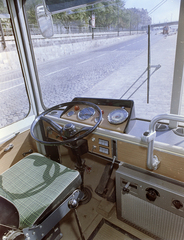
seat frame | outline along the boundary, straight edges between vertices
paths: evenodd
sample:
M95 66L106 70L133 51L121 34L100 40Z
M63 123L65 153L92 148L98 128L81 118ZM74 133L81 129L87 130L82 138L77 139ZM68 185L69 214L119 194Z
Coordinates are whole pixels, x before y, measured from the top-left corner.
M77 189L54 211L41 223L39 225L35 225L31 227L23 229L23 232L26 238L26 240L35 240L44 238L56 225L71 209L69 208L68 203L69 201L74 199L75 200L78 202L83 198L83 192L82 194L81 190Z

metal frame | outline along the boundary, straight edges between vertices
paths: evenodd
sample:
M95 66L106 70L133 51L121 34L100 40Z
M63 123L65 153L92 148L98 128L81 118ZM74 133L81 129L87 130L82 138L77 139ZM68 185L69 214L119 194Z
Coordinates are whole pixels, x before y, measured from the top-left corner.
M156 129L156 123L161 120L169 120L177 122L184 122L184 116L177 115L171 114L162 114L158 115L151 120L149 127L149 132L144 133L141 139L143 140L141 141L148 143L147 160L147 168L151 170L155 170L158 169L160 162L157 157L156 155L153 155L154 141L156 137L156 132L155 127Z
M69 201L71 200L75 200L78 202L82 199L83 195L83 193L79 190L75 190L61 205L44 220L41 224L33 226L32 227L23 229L23 232L26 238L26 240L35 240L40 239L40 240L47 235L66 214L71 210L68 205Z
M181 0L180 9L179 21L178 30L177 42L175 60L174 73L173 80L172 95L171 100L170 113L173 114L180 114L181 106L182 102L183 86L183 77L184 57L184 45L183 47L184 41L184 33L183 29L184 25L184 1L182 0ZM173 128L177 127L177 122L171 120L169 124L170 127Z

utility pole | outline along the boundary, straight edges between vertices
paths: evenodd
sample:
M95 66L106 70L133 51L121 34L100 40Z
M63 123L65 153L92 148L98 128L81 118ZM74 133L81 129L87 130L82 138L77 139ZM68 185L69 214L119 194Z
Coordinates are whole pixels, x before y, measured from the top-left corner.
M150 25L148 25L148 60L147 75L147 103L149 103L149 99L150 87L150 64L151 60L150 45Z
M95 15L92 11L91 27L92 27L92 39L94 39L94 35L95 23Z
M117 1L117 6L118 14L118 18L117 25L118 23L117 29L118 27L118 32L117 36L119 36L119 7L118 0Z

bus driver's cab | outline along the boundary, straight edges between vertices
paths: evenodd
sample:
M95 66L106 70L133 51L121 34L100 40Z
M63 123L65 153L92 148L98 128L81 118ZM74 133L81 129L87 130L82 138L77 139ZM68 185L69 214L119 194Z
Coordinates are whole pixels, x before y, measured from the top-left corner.
M182 240L184 236L184 154L183 132L184 116L183 110L184 20L184 0L155 2L112 0L105 1L97 0L66 1L56 0L0 0L0 101L1 105L0 122L0 238L4 240L21 240L98 239L146 239ZM162 32L165 26L169 29L166 35Z

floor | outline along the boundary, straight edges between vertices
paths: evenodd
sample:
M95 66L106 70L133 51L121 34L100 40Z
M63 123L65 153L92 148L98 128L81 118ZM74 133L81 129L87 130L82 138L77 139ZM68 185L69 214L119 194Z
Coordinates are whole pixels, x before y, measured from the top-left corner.
M87 240L95 229L102 219L105 219L122 229L129 233L138 238L131 238L119 232L117 232L114 236L112 231L109 227L104 225L98 232L99 235L92 239L95 239L93 240L114 239L112 240L119 239L125 240L132 239L151 240L154 239L136 229L125 223L117 219L116 215L116 211L115 204L108 202L104 199L99 201L93 197L90 202L84 205L79 206L77 210L78 215L81 225L84 236L86 240ZM69 213L60 223L60 229L63 235L63 240L69 239L72 240L77 240L81 239L80 235L75 218L74 213ZM109 235L112 234L112 237ZM121 238L118 237L121 236Z
M130 238L122 233L119 239L120 232L118 235L117 240L139 239L144 240L154 240L152 238L122 221L118 220L116 214L116 204L108 201L95 193L95 190L99 183L105 166L107 162L94 156L86 155L85 158L86 170L84 176L84 185L91 189L92 194L92 198L87 204L81 205L77 208L77 212L80 222L83 234L86 240L92 240L89 237L100 223L102 219L105 219L122 229L126 231L135 236L135 238ZM81 239L74 212L71 211L68 215L63 218L60 223L60 230L63 235L62 240L79 240ZM113 235L111 238L107 238L107 234L109 227L105 225L99 230L99 235L92 239L94 240L103 239L107 240L116 239ZM75 164L75 161L70 161L67 157L67 151L66 154L62 147L62 163L68 167L73 168ZM115 176L116 165L111 176L112 180ZM110 231L112 234L112 230L110 227ZM110 237L109 233L108 237Z

